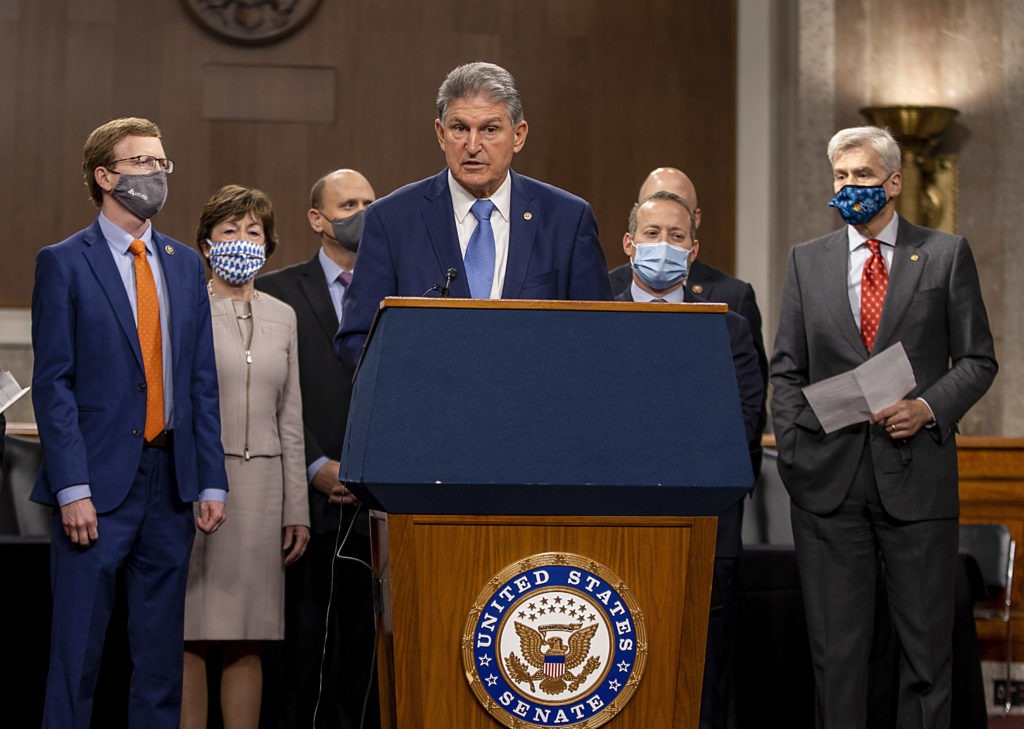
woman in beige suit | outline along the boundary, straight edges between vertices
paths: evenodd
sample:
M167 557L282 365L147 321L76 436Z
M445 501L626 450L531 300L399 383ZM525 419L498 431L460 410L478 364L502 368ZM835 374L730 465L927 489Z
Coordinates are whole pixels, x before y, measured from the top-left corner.
M264 192L231 184L216 191L203 208L197 232L197 245L214 274L208 283L220 397L222 435L230 492L231 516L217 532L207 535L198 532L191 557L185 612L185 661L181 729L205 729L207 722L206 660L211 642L221 645L223 658L220 699L225 728L257 728L262 689L261 642L284 639L284 568L301 557L309 540L309 521L297 348L296 317L290 306L253 288L253 277L277 245L271 202Z

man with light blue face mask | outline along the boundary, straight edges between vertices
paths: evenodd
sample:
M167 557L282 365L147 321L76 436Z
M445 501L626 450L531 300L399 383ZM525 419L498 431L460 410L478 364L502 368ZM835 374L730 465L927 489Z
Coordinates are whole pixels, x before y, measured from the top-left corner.
M696 227L689 207L683 199L673 193L660 191L634 206L629 219L629 229L623 240L623 247L630 260L633 276L630 300L639 301L654 300L680 302L685 300L684 286L690 264L696 259L700 246L695 237Z
M632 284L615 298L620 301L690 303L705 302L686 288L689 267L697 257L699 245L695 237L695 216L684 199L674 193L661 190L634 205L629 217L628 230L623 239L623 249L630 259L633 275ZM726 726L727 651L734 607L734 578L736 562L742 551L741 529L743 513L742 499L719 516L714 574L715 598L709 624L700 719L702 729ZM725 316L748 443L760 443L764 384L757 352L747 319L729 310Z

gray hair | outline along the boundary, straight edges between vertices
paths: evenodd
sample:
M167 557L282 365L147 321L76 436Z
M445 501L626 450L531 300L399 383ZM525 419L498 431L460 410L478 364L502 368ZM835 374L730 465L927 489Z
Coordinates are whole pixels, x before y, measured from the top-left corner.
M638 224L638 211L641 206L647 202L659 200L673 202L679 205L688 213L690 222L690 235L691 241L696 240L696 226L694 213L689 204L680 196L672 192L664 190L660 190L655 192L643 200L634 204L629 215L628 222L628 231L631 238L634 238Z
M888 129L872 126L862 126L843 129L837 132L831 139L828 145L827 154L830 163L834 166L836 158L850 149L867 146L871 148L878 154L887 175L891 174L901 169L901 154L899 146Z
M449 73L439 88L437 96L438 118L444 124L447 106L453 100L470 98L480 95L492 101L505 103L512 125L518 125L524 118L522 103L513 76L505 69L492 63L482 62L474 62L459 66Z

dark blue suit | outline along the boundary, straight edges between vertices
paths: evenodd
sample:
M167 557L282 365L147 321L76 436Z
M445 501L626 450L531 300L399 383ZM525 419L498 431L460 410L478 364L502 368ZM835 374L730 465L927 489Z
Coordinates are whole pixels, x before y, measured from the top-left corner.
M741 499L719 516L716 542L714 576L718 604L713 606L709 621L700 716L701 728L724 726L727 714L727 693L726 686L729 681L728 659L731 627L735 608L734 578L736 561L742 551L742 538L743 500ZM725 315L746 435L748 442L759 441L763 422L764 384L759 363L759 356L747 319L731 310ZM706 301L686 288L683 301L689 303ZM632 301L631 289L627 286L615 299L622 301ZM751 451L752 461L759 462L761 454ZM699 418L699 414L687 414L690 421Z
M435 176L406 186L373 203L368 209L353 279L345 297L343 321L334 345L338 356L351 367L357 360L381 300L387 296L421 296L435 286L444 283L447 269L454 268L459 273L450 290L451 297L470 297L445 169ZM589 203L569 193L511 171L510 239L502 298L573 300L611 300L606 261L598 239L596 222Z
M167 285L168 303L173 383L173 446L167 450L143 448L146 404L145 377L132 306L98 222L62 242L42 249L37 256L32 306L32 331L34 352L33 399L45 460L31 499L56 506L56 493L71 485L88 484L98 516L99 539L87 550L73 545L64 533L56 511L51 552L54 610L44 727L88 727L97 673L114 590L114 572L124 564L129 611L129 632L134 668L129 710L130 723L152 729L177 726L181 687L183 606L188 559L194 532L191 504L203 488L227 489L220 435L219 404L208 300L200 258L193 250L154 231L153 241Z
M286 638L273 664L274 647L264 653L264 665L270 663L273 671L266 678L264 696L276 701L276 725L280 727L312 727L314 710L317 706L318 676L324 670L324 684L333 688L322 696L317 717L327 718L322 727L357 726L368 689L366 727L380 727L374 655L375 643L373 593L370 572L352 557L367 563L371 561L368 510L332 505L323 493L309 486L311 538L303 558L288 568L286 582ZM255 286L292 306L296 313L307 467L322 457L340 458L347 421L352 386L332 348L339 324L318 253L308 260L258 277ZM335 559L338 524L347 535L343 555L349 559ZM327 659L311 662L310 657L323 651L327 630ZM356 515L356 524L348 531Z

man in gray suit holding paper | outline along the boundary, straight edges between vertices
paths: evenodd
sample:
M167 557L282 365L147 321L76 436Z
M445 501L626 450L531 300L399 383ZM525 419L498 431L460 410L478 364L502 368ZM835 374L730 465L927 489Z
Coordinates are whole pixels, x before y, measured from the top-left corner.
M877 567L881 565L900 649L899 726L947 728L950 720L951 641L959 508L956 445L957 420L987 391L998 369L975 263L966 239L913 225L895 214L894 199L901 193L900 152L894 138L883 128L861 127L840 130L829 143L828 156L834 170L834 199L847 227L791 249L771 370L773 418L779 453L779 471L791 498L792 524L806 612L816 686L817 726L865 729L868 655L871 643ZM902 342L918 384L905 398L873 414L869 420L826 434L801 388L853 368L896 342Z

